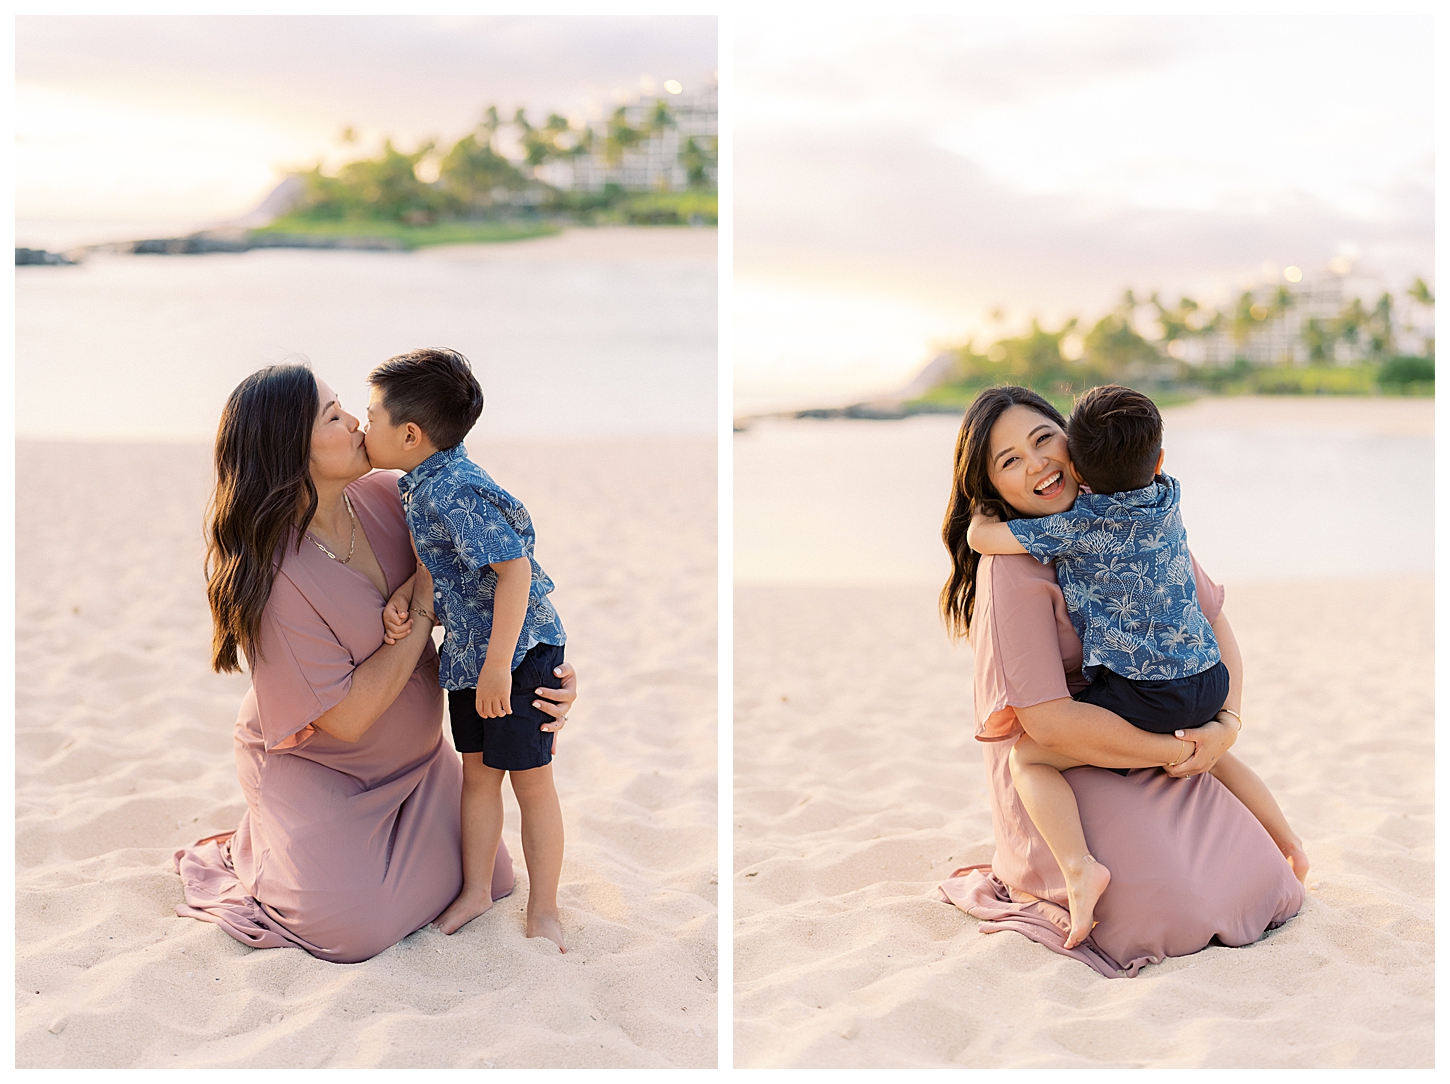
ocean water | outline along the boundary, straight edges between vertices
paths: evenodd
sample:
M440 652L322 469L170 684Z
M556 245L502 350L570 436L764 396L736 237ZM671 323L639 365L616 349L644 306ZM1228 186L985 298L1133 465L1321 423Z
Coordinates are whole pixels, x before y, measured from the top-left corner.
M1214 400L1165 411L1165 470L1183 483L1182 512L1193 552L1213 577L1228 583L1431 575L1433 571L1433 404L1429 401ZM943 583L949 568L939 533L950 488L957 417L923 416L899 421L818 420L757 422L734 438L735 578L741 583Z
M511 440L715 434L717 388L717 278L713 230L601 230L509 244L441 247L406 253L276 250L197 256L93 256L77 267L16 268L16 431L21 438L211 441L222 406L237 382L263 365L304 356L353 413L362 416L367 401L366 372L389 356L420 346L449 346L469 356L486 394L479 433Z

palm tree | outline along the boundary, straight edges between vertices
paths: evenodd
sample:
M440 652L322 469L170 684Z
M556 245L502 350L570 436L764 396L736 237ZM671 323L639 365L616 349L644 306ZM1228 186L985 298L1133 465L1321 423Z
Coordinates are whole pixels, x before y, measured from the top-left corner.
M1332 360L1333 350L1336 337L1332 329L1328 327L1318 318L1309 318L1301 330L1301 337L1307 349L1309 362L1317 364L1322 364Z
M718 138L697 141L696 137L690 136L686 141L679 155L680 164L686 171L688 186L692 188L703 188L707 183L709 170L717 164Z
M1336 340L1345 342L1353 348L1359 344L1361 333L1370 322L1370 315L1364 308L1362 301L1358 298L1353 298L1344 306L1332 325L1332 331Z
M1366 324L1370 357L1381 359L1394 353L1393 299L1391 293L1385 292L1370 311Z
M525 157L529 166L535 169L551 160L568 156L574 152L575 147L564 147L562 137L570 130L567 119L558 114L550 114L542 127L534 128L527 119L524 109L520 108L516 112L513 122L520 132L520 141L525 151Z
M603 155L606 165L616 169L621 163L625 152L638 145L646 137L646 129L634 129L628 124L626 107L621 106L610 116L606 129Z

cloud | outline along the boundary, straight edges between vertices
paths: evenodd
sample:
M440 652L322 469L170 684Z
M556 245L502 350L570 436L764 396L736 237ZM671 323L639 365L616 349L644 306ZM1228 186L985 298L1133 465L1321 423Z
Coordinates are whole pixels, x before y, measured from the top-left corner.
M21 16L16 21L16 82L156 103L184 95L193 100L248 103L260 112L291 111L328 118L327 122L449 134L471 127L483 105L493 101L506 108L579 109L587 99L639 88L640 74L697 81L712 74L716 66L715 19L708 16L399 17L398 16Z
M1221 30L1149 14L1138 18L1059 16L1043 21L1014 15L995 23L973 11L954 18L882 20L821 29L772 20L770 27L746 28L737 45L738 84L748 104L743 111L745 123L771 124L796 116L803 109L894 119L897 123L924 129L951 122L976 109L1023 105L1100 80L1159 71L1223 44Z
M1025 193L998 183L971 162L919 139L887 134L846 138L839 132L804 134L743 132L736 144L736 267L743 274L872 285L884 293L954 306L1002 303L1019 312L1088 312L1113 302L1124 287L1209 290L1228 287L1236 276L1266 263L1321 268L1346 241L1357 244L1367 262L1393 278L1429 273L1433 265L1433 193L1422 186L1406 185L1397 195L1398 217L1372 223L1346 216L1308 194L1276 193L1266 208L1197 210L1137 208L1076 196Z

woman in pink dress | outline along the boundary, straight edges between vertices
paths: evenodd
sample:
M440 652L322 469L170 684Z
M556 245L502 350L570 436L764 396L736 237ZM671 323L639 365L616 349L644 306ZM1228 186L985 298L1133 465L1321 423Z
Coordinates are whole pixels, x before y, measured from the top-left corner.
M1174 737L1141 731L1109 711L1070 698L1087 684L1081 677L1082 644L1072 627L1053 568L1025 555L979 556L967 547L966 532L973 509L989 510L1002 519L1062 513L1076 500L1077 487L1069 468L1064 419L1050 404L1026 388L1004 387L984 391L967 412L958 439L953 493L942 531L954 569L942 595L943 611L953 632L967 631L974 655L974 711L989 780L996 851L991 865L960 868L941 887L942 897L983 921L982 931L1015 930L1110 977L1135 974L1145 964L1199 951L1215 938L1230 946L1248 945L1298 912L1304 889L1266 830L1208 771L1232 744L1238 731L1217 721L1183 733L1192 748ZM1112 880L1095 908L1096 925L1086 942L1067 950L1067 891L1059 867L1017 796L1007 762L1011 745L1025 732L1041 745L1094 765L1064 771L1077 799L1089 850L1112 871ZM1198 599L1210 623L1220 615L1224 593L1194 562ZM1237 647L1221 642L1226 666L1239 666Z
M205 839L175 853L186 901L176 913L217 923L242 943L261 948L295 945L323 959L347 963L368 959L435 919L456 896L462 884L460 829L461 762L442 736L443 697L432 639L432 581L415 559L393 473L372 473L357 420L307 368L293 365L261 369L232 392L219 427L215 456L217 483L209 525L209 593L214 619L213 667L236 672L244 654L252 680L234 731L238 777L248 805L236 830ZM395 644L385 644L380 613L389 595L416 572L413 631ZM575 697L573 670L565 665L563 687L538 704L556 718L543 729L558 731ZM512 860L501 846L492 879L495 899L513 890Z

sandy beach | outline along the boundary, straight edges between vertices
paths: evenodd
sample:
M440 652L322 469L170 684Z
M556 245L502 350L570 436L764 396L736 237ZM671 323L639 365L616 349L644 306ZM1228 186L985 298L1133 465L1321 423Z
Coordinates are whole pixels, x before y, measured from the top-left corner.
M209 447L22 441L17 469L17 1067L88 1067L713 1067L716 1062L716 665L715 448L713 440L680 438L589 443L469 444L474 456L528 505L539 528L538 558L555 580L582 696L561 739L556 769L568 841L559 897L570 953L522 937L527 874L512 897L450 939L428 927L364 964L336 966L293 949L249 950L211 924L174 916L182 890L171 859L178 845L235 827L244 807L232 758L232 727L248 678L213 676L207 667L210 627L201 568L201 523L210 483ZM504 840L519 855L517 809L510 794Z
M950 645L935 612L935 583L761 582L737 586L735 616L735 1062L737 1066L1046 1068L1051 1067L1430 1067L1434 1064L1433 951L1433 578L1357 568L1355 576L1309 579L1292 573L1293 554L1268 554L1257 576L1225 577L1226 605L1246 658L1245 731L1235 751L1264 777L1301 836L1313 863L1302 913L1255 945L1236 950L1219 946L1149 967L1134 979L1108 980L1013 933L981 934L977 920L936 899L934 886L955 867L992 860L993 835L981 755L972 735L971 650ZM1361 401L1325 405L1205 402L1165 418L1170 428L1219 427L1249 411L1254 426L1344 425L1372 430L1427 434L1432 404Z

